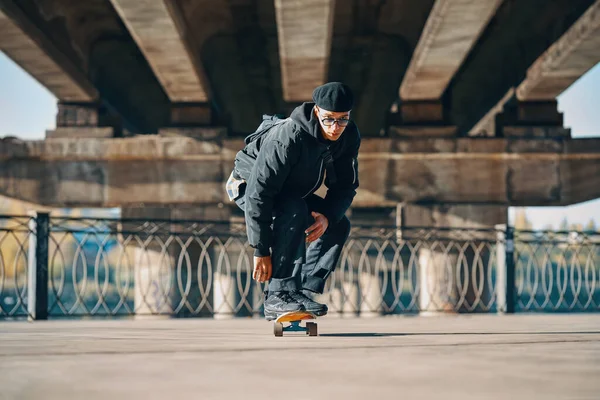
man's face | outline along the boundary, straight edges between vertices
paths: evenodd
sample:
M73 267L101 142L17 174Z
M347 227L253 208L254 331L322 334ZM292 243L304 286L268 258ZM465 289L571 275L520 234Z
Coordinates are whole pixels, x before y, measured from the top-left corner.
M321 109L317 106L315 106L315 113L318 119L322 129L323 135L327 140L336 141L340 138L345 128L349 122L350 112L333 112Z

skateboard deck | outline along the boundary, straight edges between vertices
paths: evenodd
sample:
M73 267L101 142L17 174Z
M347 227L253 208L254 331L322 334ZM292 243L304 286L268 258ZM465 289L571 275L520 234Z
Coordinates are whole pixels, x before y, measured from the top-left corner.
M292 311L279 315L275 322L285 322L300 321L310 319L317 319L316 315L310 312L306 311Z
M317 328L317 324L313 322L306 322L306 326L304 327L300 325L301 321L315 319L318 317L314 314L306 311L295 311L282 314L275 320L274 327L274 335L279 337L283 335L284 332L304 332L310 336L318 336ZM289 323L289 325L284 326L284 323Z

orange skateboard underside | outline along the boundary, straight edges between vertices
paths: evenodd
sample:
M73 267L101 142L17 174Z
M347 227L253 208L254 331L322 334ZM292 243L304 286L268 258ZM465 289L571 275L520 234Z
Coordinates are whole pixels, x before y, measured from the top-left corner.
M276 319L276 322L285 322L298 321L312 319L316 319L316 317L313 313L304 311L300 311L296 312L291 312L283 314Z

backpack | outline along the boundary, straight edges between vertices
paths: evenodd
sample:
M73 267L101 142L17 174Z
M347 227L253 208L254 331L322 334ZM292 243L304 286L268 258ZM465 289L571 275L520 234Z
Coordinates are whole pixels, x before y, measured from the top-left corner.
M279 114L271 115L263 114L261 123L256 130L256 131L245 137L244 141L245 145L249 144L268 133L274 126L281 124L288 120L288 118L283 118L283 116ZM333 164L333 157L328 148L323 154L324 161L328 176L331 184L335 184L337 181L336 173Z
M279 114L271 115L263 114L261 123L256 130L256 131L245 137L244 141L245 146L261 137L270 131L271 128L284 122L287 121L287 118L283 118L283 116Z

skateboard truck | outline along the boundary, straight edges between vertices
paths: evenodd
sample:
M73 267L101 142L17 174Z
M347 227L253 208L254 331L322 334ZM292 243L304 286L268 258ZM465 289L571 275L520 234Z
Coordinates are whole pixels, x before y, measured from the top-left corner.
M299 312L291 312L280 315L276 320L274 324L274 335L277 337L282 337L284 332L305 332L309 336L318 336L317 324L314 322L307 322L305 327L301 326L301 321L311 319L316 319L316 316L312 313L304 311ZM290 324L284 327L284 323L288 323Z

